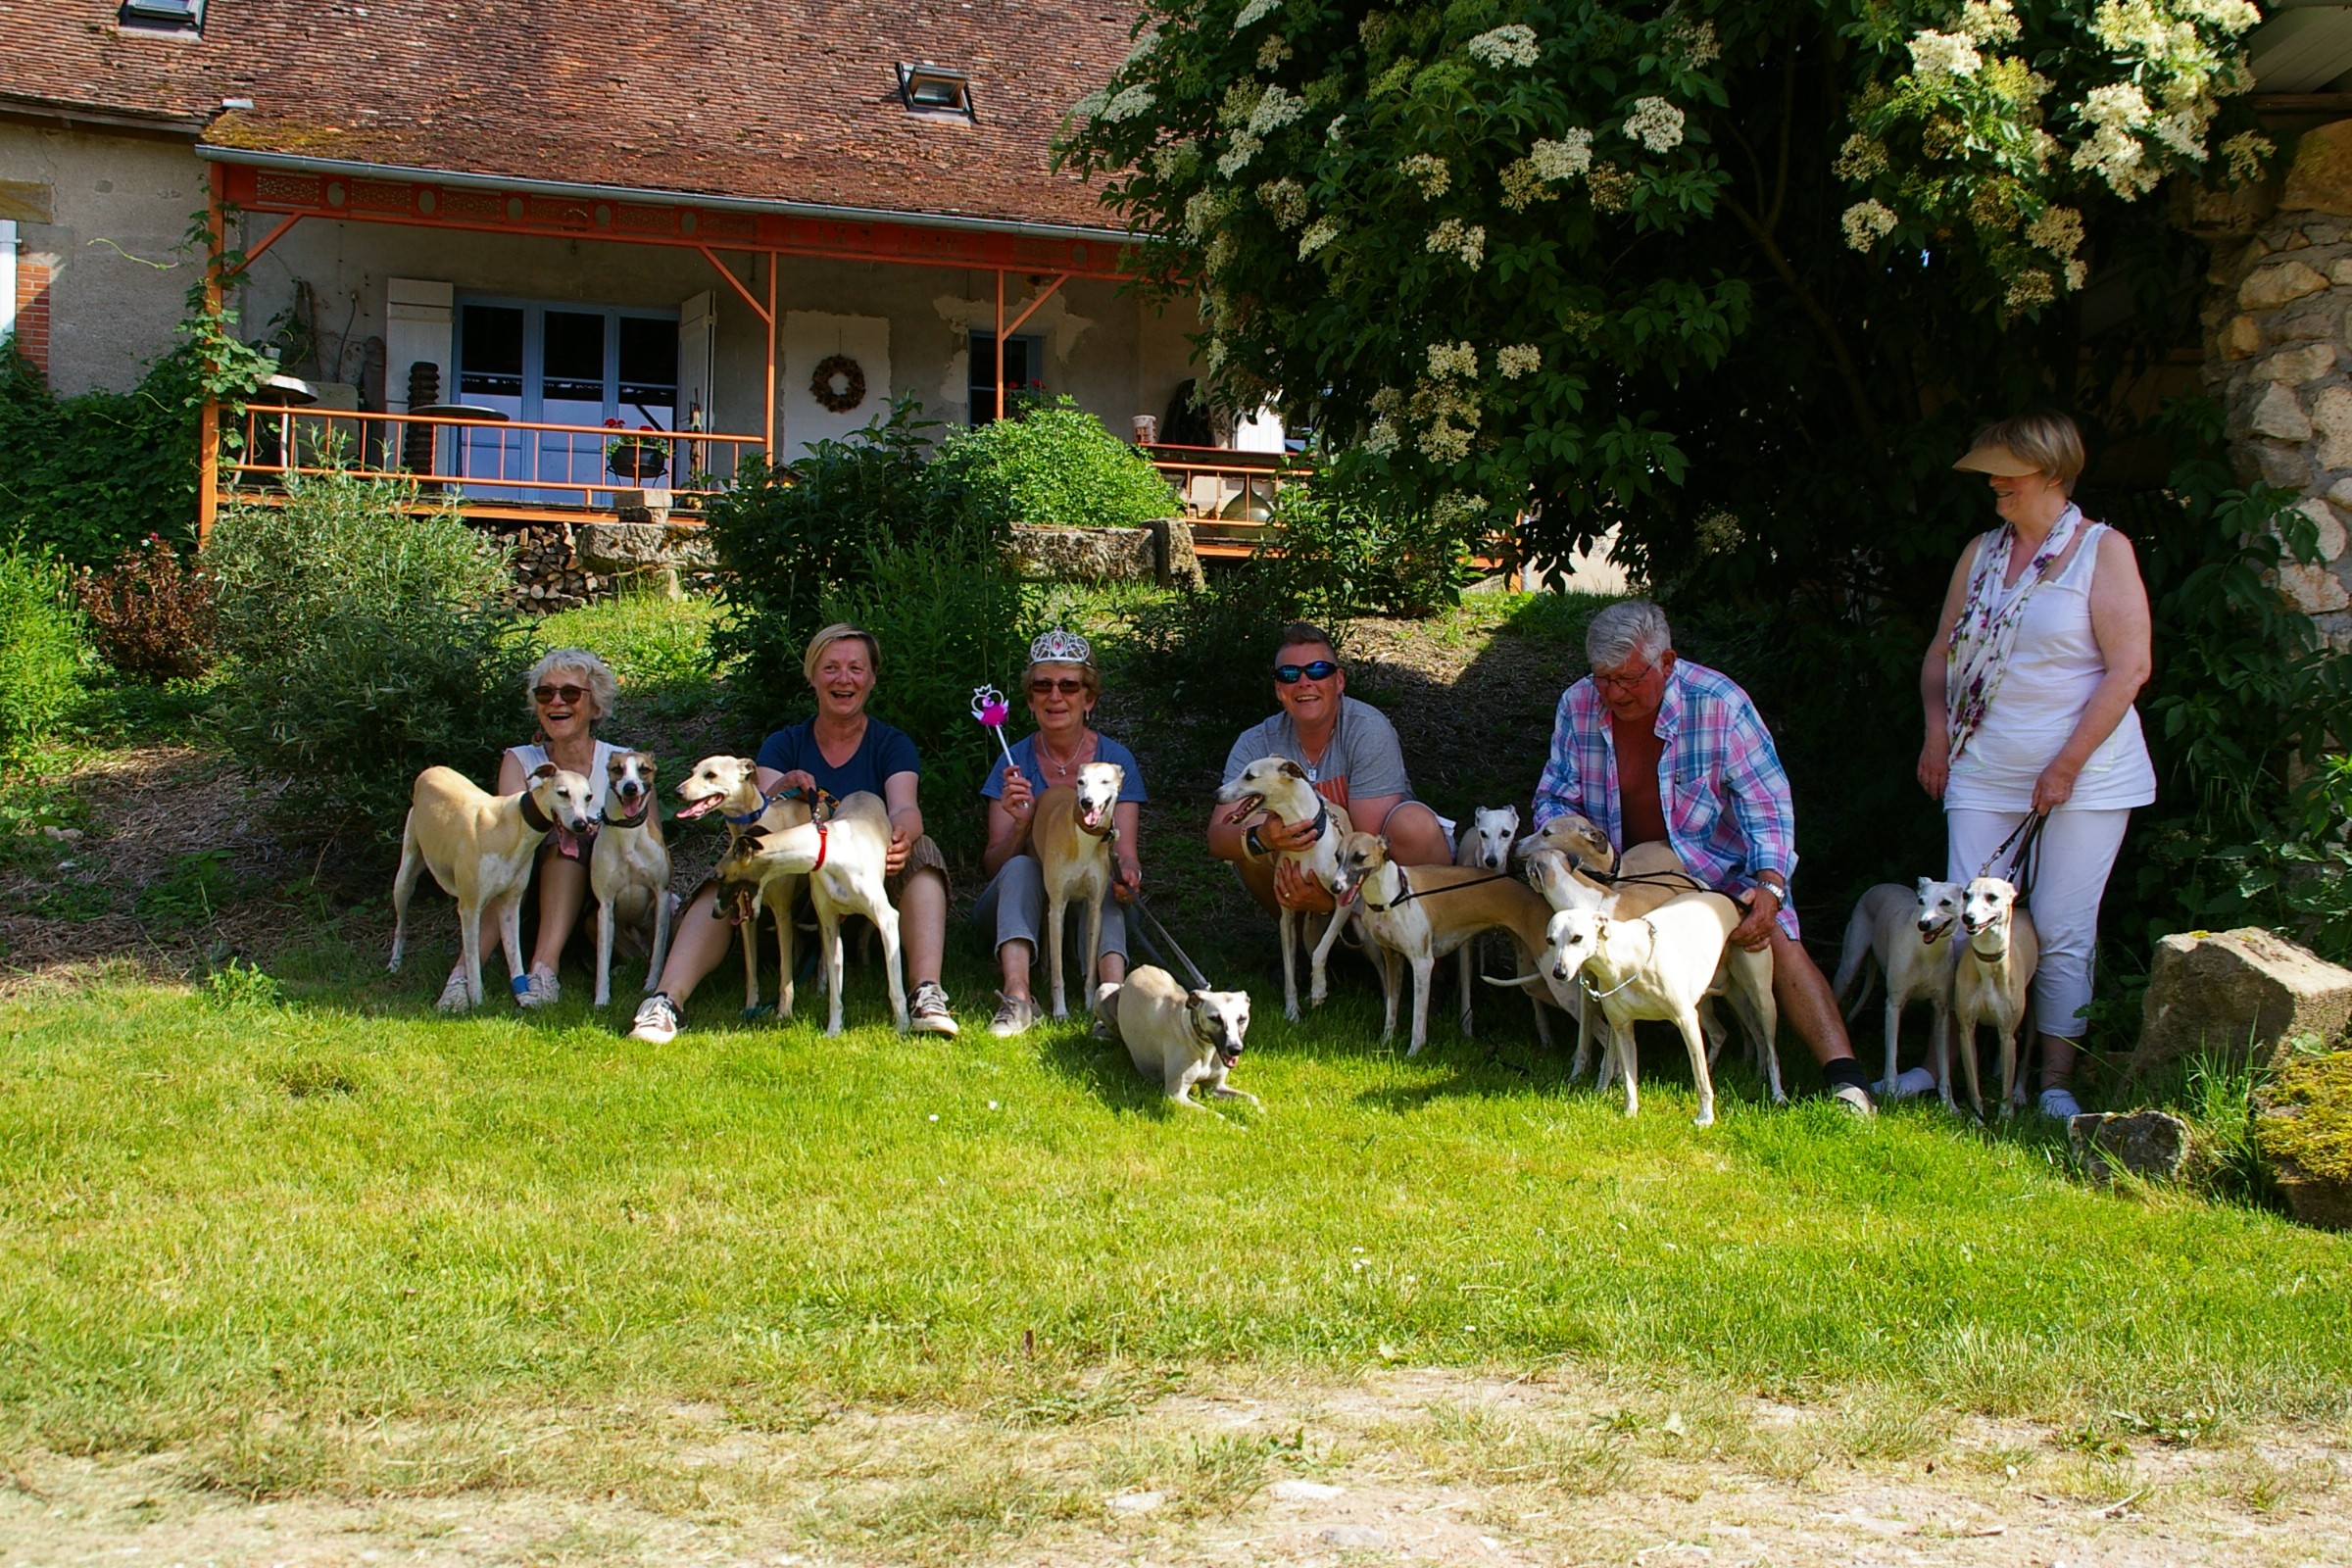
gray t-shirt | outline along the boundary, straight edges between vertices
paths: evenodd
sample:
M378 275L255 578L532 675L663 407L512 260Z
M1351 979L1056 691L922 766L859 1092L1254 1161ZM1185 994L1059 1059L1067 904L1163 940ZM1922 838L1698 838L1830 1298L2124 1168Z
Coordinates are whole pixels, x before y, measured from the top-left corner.
M1253 761L1266 757L1284 757L1305 766L1320 795L1343 808L1352 799L1399 796L1404 800L1414 800L1395 727L1379 710L1352 698L1342 697L1340 720L1319 763L1309 764L1289 712L1281 711L1247 731L1236 741L1225 765L1223 780L1229 783Z

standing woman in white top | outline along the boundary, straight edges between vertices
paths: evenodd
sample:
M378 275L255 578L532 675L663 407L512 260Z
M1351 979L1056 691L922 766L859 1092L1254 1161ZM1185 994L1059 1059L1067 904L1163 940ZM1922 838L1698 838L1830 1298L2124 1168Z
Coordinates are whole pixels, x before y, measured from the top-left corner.
M2064 415L2036 412L1986 426L1955 468L1986 473L2003 525L1974 540L1957 565L1921 674L1927 732L1917 778L1946 810L1949 879L1971 879L2031 811L2047 811L2030 907L2042 949L2033 987L2033 1015L2044 1049L2039 1108L2054 1119L2080 1112L2070 1084L2091 990L2099 904L2132 808L2154 802L2156 780L2132 702L2151 672L2151 617L2146 592L2129 540L2085 517L2068 497L2085 463L2080 431ZM1916 1068L1900 1091L1917 1094L1934 1082Z
M494 795L519 794L533 769L550 762L588 778L595 820L602 821L609 780L608 763L616 747L593 737L593 726L612 712L616 697L616 678L605 662L588 650L566 647L546 653L526 675L527 702L537 723L533 742L508 749L502 756ZM545 1006L560 1000L557 966L586 901L595 822L586 833L575 835L559 828L546 836L533 872L537 888L535 939L523 981L514 994L518 1006ZM464 1009L468 1001L462 958L437 1004L444 1010ZM484 930L484 957L496 948L496 932Z

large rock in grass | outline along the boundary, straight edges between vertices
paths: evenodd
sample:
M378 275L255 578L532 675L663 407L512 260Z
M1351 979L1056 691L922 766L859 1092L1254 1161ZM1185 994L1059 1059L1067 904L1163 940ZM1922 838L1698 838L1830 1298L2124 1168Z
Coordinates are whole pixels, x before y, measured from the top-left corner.
M2340 1051L2291 1059L2256 1095L2255 1143L2277 1190L2295 1218L2305 1224L2328 1230L2352 1230L2352 1052Z
M2333 1045L2352 1022L2352 972L2323 959L2290 941L2258 927L2224 932L2166 935L2156 946L2133 1070L2139 1077L2198 1053L2249 1057L2257 1066L2277 1066L2302 1045Z
M1140 527L1089 527L1017 524L1011 528L1007 551L1016 572L1031 579L1091 582L1152 582L1163 587L1198 587L1202 577L1189 523L1175 517Z
M2149 1180L2171 1181L2179 1176L2190 1153L2190 1132L2182 1119L2159 1110L2145 1109L2128 1112L2078 1114L2068 1122L2071 1152L2095 1181L2110 1182L2120 1170Z

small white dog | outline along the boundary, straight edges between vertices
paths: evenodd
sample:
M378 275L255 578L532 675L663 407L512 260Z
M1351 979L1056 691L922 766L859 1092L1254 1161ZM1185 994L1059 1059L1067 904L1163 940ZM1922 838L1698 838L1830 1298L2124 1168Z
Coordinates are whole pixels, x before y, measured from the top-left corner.
M657 764L652 753L618 750L610 756L605 807L590 857L590 884L598 908L597 964L594 1005L609 1006L612 953L616 929L623 926L650 936L650 962L644 990L655 990L667 953L670 931L670 861L662 834L655 790Z
M1508 872L1521 820L1517 807L1473 808L1467 828L1457 836L1455 865L1494 873ZM1473 942L1457 951L1457 965L1459 992L1458 1025L1465 1039L1473 1036L1473 953L1480 944ZM1540 1003L1537 1017L1543 1017Z
M885 867L892 830L884 801L869 792L856 792L842 800L828 815L784 828L747 830L717 866L718 896L711 913L720 918L741 894L751 893L755 912L779 874L805 875L817 921L830 1007L826 1035L837 1036L843 1031L843 956L840 925L845 914L862 914L872 921L880 937L886 983L894 1022L901 1034L908 1031L908 1018L903 972L899 915L886 894Z
M1082 984L1091 992L1099 959L1103 903L1112 881L1112 847L1117 835L1113 817L1125 772L1117 763L1092 762L1081 767L1075 785L1050 788L1037 798L1029 842L1040 862L1047 903L1046 955L1051 980L1052 1017L1066 1019L1064 948L1066 910L1073 899L1082 903L1086 916Z
M1979 1024L1990 1024L2000 1039L2000 1116L2010 1116L2014 1098L2024 1090L2019 1071L2019 1040L2029 1012L2030 985L2038 961L2038 938L2028 910L2018 906L2015 885L1997 877L1979 877L1966 884L1961 921L1967 939L1955 961L1952 984L1951 1037L1957 1042L1971 1099L1981 1118L1984 1112L1975 1037ZM1946 1102L1950 1103L1950 1073L1944 1073Z
M397 973L403 963L407 910L418 873L429 867L436 882L457 900L468 1006L479 1006L485 998L480 964L481 929L485 911L496 918L513 987L519 993L525 982L519 936L519 904L541 842L557 826L577 833L591 820L592 785L584 776L547 763L532 771L521 793L491 797L455 769L428 766L416 779L392 894L397 920L387 968Z
M1129 972L1123 983L1102 984L1096 999L1098 1032L1124 1043L1140 1074L1162 1085L1167 1098L1180 1105L1209 1109L1189 1097L1197 1084L1214 1099L1243 1099L1261 1106L1257 1097L1227 1085L1227 1075L1243 1054L1250 1018L1250 998L1246 992L1186 989L1164 969L1145 964Z
M1889 1097L1896 1092L1899 1023L1905 1005L1924 1002L1933 1008L1932 1052L1942 1069L1957 942L1949 939L1961 914L1964 891L1961 884L1921 877L1913 890L1891 882L1871 887L1857 904L1849 919L1834 989L1851 1022L1867 1004L1874 982L1883 978L1886 991L1884 1017L1886 1070L1877 1092ZM1943 1089L1947 1102L1950 1097L1947 1071Z
M1342 845L1353 828L1347 811L1317 795L1303 768L1288 759L1269 757L1252 762L1217 792L1216 801L1232 808L1226 820L1238 823L1263 807L1288 824L1314 822L1317 836L1304 850L1281 852L1280 860L1294 865L1325 890L1334 889ZM1285 1017L1295 1022L1300 1017L1295 974L1295 955L1304 929L1302 912L1286 908L1280 913L1279 926L1285 987ZM1335 911L1310 953L1310 1001L1319 1006L1327 994L1327 957L1348 918L1345 909Z

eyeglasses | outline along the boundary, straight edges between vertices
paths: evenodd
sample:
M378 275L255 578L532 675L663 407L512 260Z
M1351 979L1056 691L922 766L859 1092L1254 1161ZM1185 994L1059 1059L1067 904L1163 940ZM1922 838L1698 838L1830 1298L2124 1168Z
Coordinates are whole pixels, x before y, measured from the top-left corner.
M576 706L588 695L587 690L581 686L565 684L561 686L543 685L534 689L533 696L537 706L547 706L555 703L560 699L565 706Z
M1297 684L1300 679L1319 680L1326 679L1337 673L1340 667L1335 661L1317 660L1302 665L1288 663L1275 666L1273 673L1277 682L1286 685Z
M1659 666L1653 662L1636 673L1628 674L1593 671L1592 677L1596 687L1613 690L1627 690L1637 686Z
M1080 679L1072 677L1057 678L1035 678L1028 683L1028 690L1032 695L1043 696L1057 692L1065 696L1077 695L1084 690L1084 682Z

